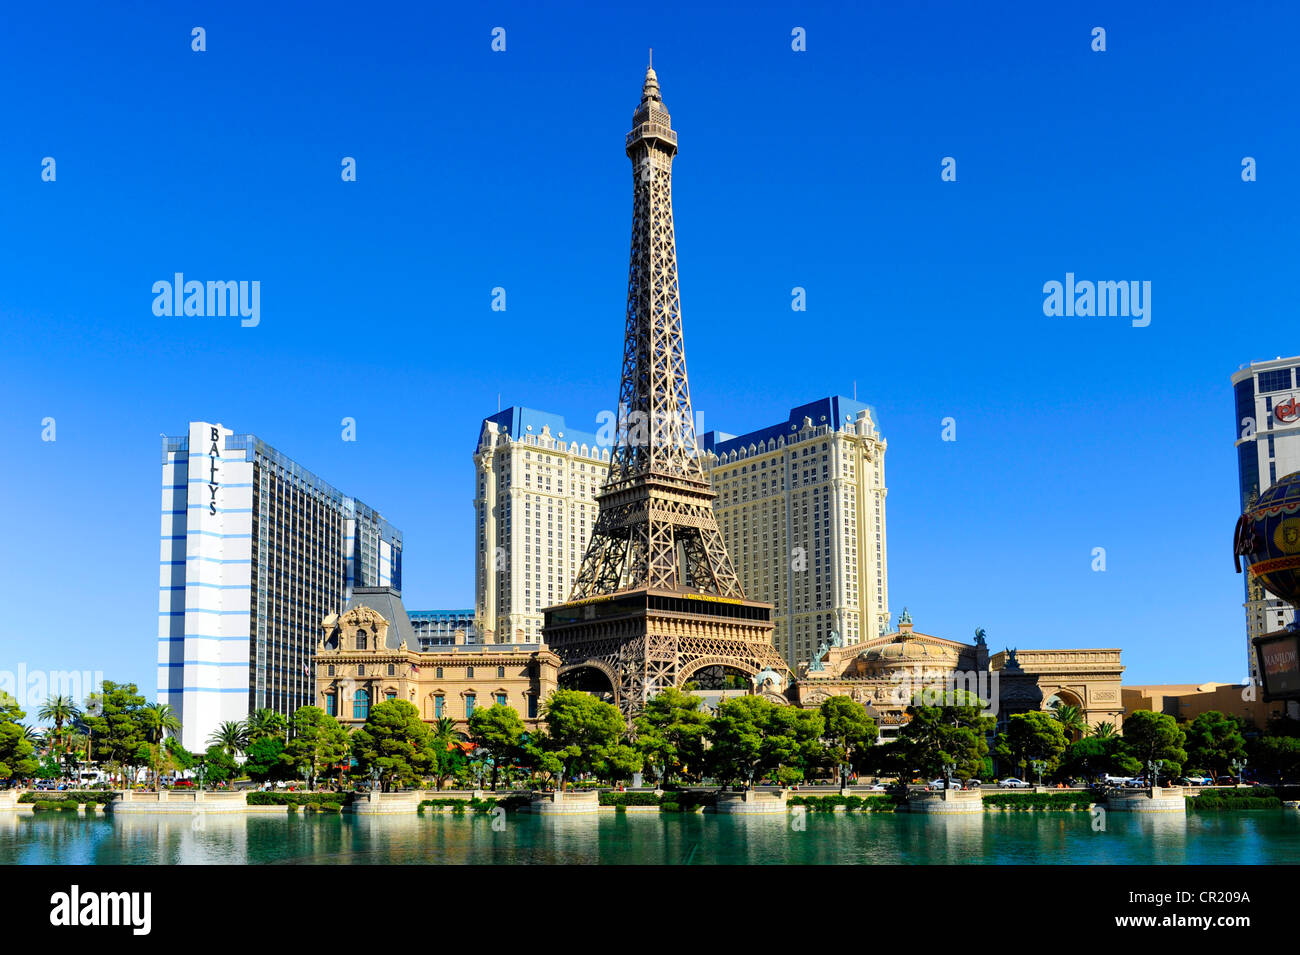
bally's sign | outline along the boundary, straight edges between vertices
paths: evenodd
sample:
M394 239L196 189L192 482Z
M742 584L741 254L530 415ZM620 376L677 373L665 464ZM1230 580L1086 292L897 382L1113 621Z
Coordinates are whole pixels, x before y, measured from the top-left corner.
M217 427L212 427L210 434L210 447L208 452L209 462L209 474L207 487L210 492L209 513L216 516L216 497L219 486L217 479L218 470L217 466L220 458L220 433Z

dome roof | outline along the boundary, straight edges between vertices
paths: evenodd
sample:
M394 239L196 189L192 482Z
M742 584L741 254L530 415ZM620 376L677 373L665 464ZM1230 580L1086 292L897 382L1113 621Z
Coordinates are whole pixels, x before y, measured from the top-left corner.
M953 649L912 640L900 640L881 646L873 647L860 652L859 658L870 663L888 664L893 663L926 662L954 662L957 658L957 652Z

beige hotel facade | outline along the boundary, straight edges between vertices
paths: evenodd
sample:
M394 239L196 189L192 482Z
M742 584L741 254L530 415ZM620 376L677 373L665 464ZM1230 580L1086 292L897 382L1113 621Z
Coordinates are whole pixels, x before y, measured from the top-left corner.
M774 644L793 668L808 661L835 629L848 646L889 631L884 455L886 448L870 406L834 395L791 410L785 421L744 435L709 432L699 439L716 495L714 511L747 598L774 603ZM475 453L476 621L484 642L536 643L541 640L542 610L568 599L598 511L596 499L608 468L609 452L594 434L570 430L561 416L515 406L483 420Z

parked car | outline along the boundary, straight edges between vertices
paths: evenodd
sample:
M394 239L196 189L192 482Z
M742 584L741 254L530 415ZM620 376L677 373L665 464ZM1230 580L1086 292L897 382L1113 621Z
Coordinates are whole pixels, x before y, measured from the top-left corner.
M1229 775L1218 776L1215 781L1215 785L1224 786L1234 786L1238 785L1238 778Z
M868 792L883 792L887 791L885 786L877 783L864 786L858 788Z
M1146 780L1142 778L1131 778L1124 781L1121 785L1125 788L1147 788L1148 784Z
M941 790L945 788L945 781L941 779L931 781L927 784L928 788L933 789ZM953 779L948 782L947 788L956 789L962 789L961 781L957 779Z
M1017 778L1011 777L1000 780L999 785L1000 788L1012 789L1027 788L1031 788L1029 783Z

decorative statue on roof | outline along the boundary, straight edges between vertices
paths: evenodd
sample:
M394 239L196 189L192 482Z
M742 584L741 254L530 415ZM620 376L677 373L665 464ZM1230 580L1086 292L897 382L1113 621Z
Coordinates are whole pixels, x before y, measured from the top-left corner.
M983 627L977 627L975 630L976 646L984 646L986 643L986 633Z
M887 614L880 622L878 631L879 635L885 635L890 632L889 623L891 615Z
M828 651L828 645L823 641L818 650L814 656L809 666L810 672L823 672L825 668L823 660Z
M912 624L912 619L907 607L905 606L899 621L900 625L908 624L908 625Z

